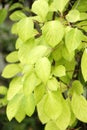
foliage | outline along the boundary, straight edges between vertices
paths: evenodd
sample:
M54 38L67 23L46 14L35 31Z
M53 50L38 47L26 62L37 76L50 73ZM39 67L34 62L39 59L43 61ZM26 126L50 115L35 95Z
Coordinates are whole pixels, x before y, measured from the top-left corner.
M86 66L87 60L87 35L86 37L87 31L87 5L85 0L81 1L82 0L77 0L71 9L69 6L69 0L61 0L61 2L58 0L36 0L33 4L31 9L26 11L30 11L32 15L28 17L23 11L16 11L11 14L10 18L15 22L12 27L12 33L17 34L18 38L15 45L16 51L15 51L8 55L6 59L9 63L3 71L2 76L6 78L12 78L9 87L8 91L6 92L7 100L7 108L6 113L10 122L14 117L19 123L24 119L26 115L30 117L34 112L36 107L40 121L45 125L45 130L64 130L72 128L76 125L77 120L87 123L87 104L86 95L84 91L86 87L87 75L87 64Z

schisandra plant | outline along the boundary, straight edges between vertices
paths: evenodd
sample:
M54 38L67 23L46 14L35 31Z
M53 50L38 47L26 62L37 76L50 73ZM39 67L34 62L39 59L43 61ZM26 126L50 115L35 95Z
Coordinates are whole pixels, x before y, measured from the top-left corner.
M18 36L15 46L16 50L8 55L6 59L9 63L3 71L2 76L6 78L12 78L11 83L10 81L9 88L7 94L7 98L8 102L6 111L8 119L11 120L14 118L19 122L20 122L24 119L26 115L31 116L34 112L36 107L38 116L42 124L46 124L45 126L45 130L64 130L72 128L76 125L77 119L83 122L87 122L87 107L86 92L87 70L87 35L86 37L87 29L87 0L77 0L73 6L69 8L70 0L36 0L33 4L30 11L32 15L28 17L21 11L16 11L10 15L10 19L15 21L12 28L12 32Z

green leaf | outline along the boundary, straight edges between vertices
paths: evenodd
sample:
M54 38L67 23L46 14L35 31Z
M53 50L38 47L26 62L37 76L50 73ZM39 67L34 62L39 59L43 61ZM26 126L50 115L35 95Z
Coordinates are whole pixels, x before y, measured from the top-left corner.
M47 95L44 95L44 96L41 101L37 104L37 108L38 114L40 120L43 124L47 123L50 119L47 115L44 110L44 105L46 101Z
M60 84L59 83L55 77L52 77L52 78L48 80L47 84L47 88L50 90L55 91L59 88L60 88Z
M23 95L21 94L16 95L12 100L10 100L7 106L7 111L6 109L7 116L9 120L10 122L14 116L15 118L15 114L16 115L21 103L22 103Z
M73 8L75 9L76 8L81 12L86 12L87 10L87 1L85 0L77 0L74 5Z
M71 103L72 107L72 109L77 119L78 119L83 122L87 123L87 113L86 115L87 111L87 102L85 98L81 95L79 95L76 93L74 93L72 99Z
M59 47L56 47L52 53L52 57L55 61L59 61L62 57L62 48L64 47L61 46L57 46Z
M25 77L23 85L24 94L27 96L33 92L36 86L40 84L41 81L37 78L39 77L35 77L37 76L33 73L31 73Z
M35 103L34 96L31 92L31 94L27 96L25 96L25 101L24 105L25 109L24 107L25 110L25 113L29 116L30 116L34 113L35 107Z
M23 5L20 3L17 2L13 4L9 7L9 11L11 11L18 8L23 8Z
M60 130L57 126L55 122L54 121L50 121L46 124L45 129L46 130ZM63 130L63 129L62 128L62 130Z
M80 20L87 20L87 13L80 13ZM86 22L87 24L87 21Z
M10 78L14 76L21 71L21 67L20 69L19 64L10 64L6 66L3 71L2 76L6 78Z
M74 9L75 10L70 10L68 14L66 16L66 20L67 18L68 22L72 22L70 23L76 22L80 20L80 12L78 10Z
M24 64L28 63L28 60L29 54L34 45L34 41L35 40L31 39L29 40L28 41L28 42L24 44L21 43L21 41L19 39L18 43L19 42L22 44L20 45L19 46L18 57L21 63ZM26 57L26 58L25 59L25 57Z
M81 63L81 69L84 80L87 81L87 49L85 49L82 56Z
M75 92L80 95L81 94L83 94L84 90L83 92L83 87L79 80L74 80L76 81L73 81L71 89L69 91L70 96L71 95Z
M63 45L62 50L62 55L65 60L70 61L73 59L75 54L74 55L74 51L70 52L68 50L65 45L64 47Z
M69 126L73 126L71 127L75 126L76 122L77 124L77 120L72 110L71 104L71 100L72 99L68 98L66 100L70 109L71 114L71 118L70 121Z
M7 9L3 8L4 9L0 9L0 24L2 24L6 18L7 16Z
M26 41L34 36L34 24L32 20L28 17L21 19L18 23L18 32L19 38L25 42Z
M18 23L14 23L12 26L11 31L13 34L18 34Z
M35 66L35 70L37 75L41 80L43 83L46 83L48 80L50 76L51 70L51 64L48 58L44 57L39 60L37 62Z
M10 100L17 94L18 94L18 93L23 87L22 78L20 77L17 77L13 78L13 79L10 83L7 95L7 99Z
M53 74L58 77L61 77L66 75L66 71L64 66L63 65L59 65L55 67L53 71Z
M40 102L44 95L46 90L44 85L42 84L38 85L34 90L34 96L36 104L38 104Z
M69 1L70 0L60 0L62 1L58 0L53 0L52 4L51 2L50 10L53 11L60 11L62 13L64 11L65 7Z
M56 121L56 123L57 127L61 130L66 130L66 129L68 126L70 122L71 116L70 108L69 107L67 102L65 101L63 101L63 109L61 114Z
M10 53L6 58L7 61L11 63L11 62L15 62L19 61L18 56L18 52L16 51L14 51Z
M19 37L16 41L16 43L15 48L18 49L23 45L23 42Z
M42 33L45 39L45 40L47 43L48 44L53 47L54 47L59 44L62 39L64 35L64 28L60 21L56 20L54 21L50 21L44 24L44 26L42 28Z
M31 50L29 53L28 58L29 59L27 59L29 64L33 64L37 62L37 60L46 55L46 54L49 50L50 48L48 46L44 45L40 45L36 46L32 49Z
M45 45L39 45L34 47L34 43L31 39L31 41L28 42L30 43L24 44L22 45L19 50L18 55L20 60L23 64L27 64L25 63L29 64L33 64L37 62L37 60L46 55L46 54L49 50L49 47Z
M52 92L54 91L48 93L46 98L45 101L44 106L44 110L48 117L51 119L55 120L61 115L62 111L62 97L59 91L54 92L56 91Z
M7 88L4 86L0 86L0 94L2 95L6 95L7 93Z
M20 105L19 110L18 108L17 112L15 116L15 119L20 123L25 117L25 112L24 99L23 99L21 104Z
M23 19L21 18L26 18L26 15L21 11L17 11L13 12L10 16L10 19L13 21L17 21Z
M41 21L45 21L45 19L49 10L48 5L48 4L45 0L41 1L43 0L38 0L34 2L32 6L32 11L39 16L41 16L39 17L43 20Z
M78 48L81 43L82 37L82 32L76 28L74 29L75 28L71 28L70 30L66 32L65 39L65 43L66 47L70 53L76 49Z

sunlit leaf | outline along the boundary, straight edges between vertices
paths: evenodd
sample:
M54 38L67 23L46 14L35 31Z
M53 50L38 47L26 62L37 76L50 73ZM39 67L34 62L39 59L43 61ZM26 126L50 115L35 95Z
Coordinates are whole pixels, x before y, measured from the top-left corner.
M49 8L48 9L48 4L45 0L41 1L43 0L38 0L34 2L32 6L32 11L39 16L41 16L39 17L43 20L41 21L44 21L47 15Z
M58 77L61 77L66 75L66 71L64 66L62 65L58 65L60 66L56 66L53 71L53 74Z
M65 42L66 48L67 48L69 52L71 52L78 48L78 47L81 43L82 37L82 32L76 28L74 29L75 28L71 28L70 30L66 32L65 38Z
M50 121L46 124L45 129L46 130L60 130L57 126L55 122L51 121ZM62 128L62 130L63 130L63 129Z
M53 0L52 4L51 2L50 10L55 11L60 11L62 13L64 11L65 7L69 1L70 0L60 0L62 1L58 0Z
M85 49L82 56L81 63L81 69L84 80L87 81L87 49Z
M14 76L21 71L21 69L19 65L17 64L10 64L6 66L3 71L2 76L6 78L10 78Z
M60 21L56 20L55 21L51 21L46 23L45 24L42 28L42 33L47 43L48 44L53 47L54 47L59 44L62 39L64 35L64 28Z
M80 20L80 12L78 10L74 9L75 10L70 10L68 14L66 16L66 20L67 18L68 22L72 22L70 23L75 22L76 22Z
M47 114L49 118L55 120L61 115L62 111L62 97L59 91L55 92L49 92L45 100L44 109L45 113Z
M23 85L24 94L28 96L30 94L34 91L35 87L40 84L40 81L37 76L33 73L30 74L25 77L25 79Z
M10 62L15 62L19 61L18 56L18 52L16 51L14 51L10 53L6 58L7 61Z
M40 120L43 124L47 123L50 119L47 115L44 110L44 105L46 101L47 95L44 95L44 96L41 101L37 104L37 108L38 114Z
M26 15L21 11L16 11L10 15L10 19L14 21L16 21L21 20L21 19L26 17Z
M81 95L79 95L75 93L74 92L72 99L71 106L72 104L72 109L77 119L78 119L83 122L87 122L87 113L86 115L87 111L87 102L85 98Z
M37 75L41 80L43 83L46 83L50 76L51 70L51 64L48 58L44 57L39 60L38 61L35 66L35 70Z
M7 95L7 99L10 100L17 94L18 94L18 93L23 87L23 85L21 77L15 77L10 83Z
M40 101L43 97L45 93L46 89L44 85L42 84L38 85L34 90L34 96L36 104L40 102Z
M14 116L15 118L15 114L16 115L21 103L22 103L23 94L22 96L22 94L19 94L17 95L8 103L6 113L7 111L7 116L9 120L10 122Z
M34 113L35 107L35 103L34 96L35 95L31 94L27 96L25 96L25 101L24 105L25 113L29 116L30 116Z
M61 114L56 121L56 124L59 129L60 127L60 130L65 130L68 126L70 122L71 116L70 108L69 107L67 102L65 101L63 101L63 110Z

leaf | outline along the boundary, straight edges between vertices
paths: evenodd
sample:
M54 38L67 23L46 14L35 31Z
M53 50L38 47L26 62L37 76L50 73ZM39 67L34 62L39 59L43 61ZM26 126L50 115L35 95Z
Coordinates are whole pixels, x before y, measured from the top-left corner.
M2 24L6 18L7 16L7 9L3 8L4 9L0 9L0 24Z
M74 55L74 51L70 52L68 50L64 45L62 48L62 55L65 60L70 61L73 59L75 54Z
M28 58L29 59L27 59L29 64L33 64L37 62L38 60L39 59L44 56L45 56L48 51L49 51L49 47L45 45L39 45L37 46L36 46L32 49L31 50L29 53Z
M62 45L60 46L55 48L53 52L52 53L52 57L55 61L59 61L62 57L62 47L63 49Z
M17 77L13 78L13 79L10 83L7 95L7 99L9 100L13 100L12 99L16 94L18 94L18 93L23 87L22 78L20 77Z
M40 102L44 95L46 90L45 91L45 86L42 84L38 85L34 90L34 96L36 104L38 104Z
M87 20L87 13L80 13L80 20Z
M24 94L27 96L31 94L34 90L37 85L39 85L41 81L39 80L37 76L33 73L32 73L28 75L27 75L24 80L23 86Z
M11 63L11 62L15 62L19 61L18 56L18 52L16 51L14 51L10 53L6 58L7 61Z
M15 116L15 118L19 123L25 118L25 114L24 107L25 107L24 104L24 99L23 99L21 104L20 105L19 110L18 108L17 112Z
M44 38L47 43L48 44L53 47L54 47L60 43L64 35L64 28L62 24L61 25L60 21L56 20L54 21L50 21L44 24L44 26L42 28L42 33L44 37Z
M56 121L56 123L57 127L61 130L66 130L66 129L68 126L70 122L71 116L70 108L69 107L67 102L65 101L63 101L63 109L61 114Z
M65 43L66 47L70 53L76 49L78 48L81 43L82 37L82 32L76 28L74 28L76 29L72 28L66 33L65 38Z
M18 11L13 12L10 16L10 19L13 21L18 21L24 18L26 18L26 16L23 12L18 10Z
M19 64L10 64L6 66L3 71L2 76L6 78L10 78L14 76L21 71L21 67L20 69Z
M72 110L71 103L71 102L70 98L67 98L66 100L70 109L71 114L71 118L70 121L69 126L73 126L71 127L75 126L76 122L77 124L77 120Z
M22 45L19 45L18 57L21 63L24 64L28 63L28 57L30 52L34 45L34 41L35 40L31 39L29 40L28 41L28 42L24 44L22 44L20 40L17 42L20 42ZM26 57L26 58L25 59L25 57Z
M0 86L0 94L2 95L6 95L7 93L7 88L4 86Z
M87 49L85 49L82 56L81 63L81 69L84 80L87 81Z
M40 121L44 124L48 122L50 119L47 115L44 110L44 105L46 101L47 95L44 95L44 96L41 100L37 105L37 110Z
M76 22L80 20L80 12L78 10L74 9L72 11L71 9L67 15L66 16L66 20L67 18L68 22L72 22L70 23Z
M9 7L9 11L11 11L18 8L23 8L23 5L20 3L17 2L13 4Z
M41 16L39 17L43 20L41 21L45 21L48 11L49 11L48 4L45 0L41 1L43 0L38 0L34 2L32 6L32 11L39 16Z
M81 95L79 95L76 93L74 93L72 98L71 105L72 105L72 109L77 119L79 119L81 121L86 123L87 121L87 113L86 115L87 111L87 102L85 98Z
M81 94L83 94L84 90L83 92L83 87L79 80L75 80L74 82L73 80L72 86L69 91L69 94L72 95L73 95L74 92L80 95Z
M19 21L17 27L18 25L18 32L19 38L25 42L26 41L34 36L34 24L32 20L28 17L27 17L25 18L24 18Z
M48 80L50 76L51 70L51 64L48 58L44 57L39 60L37 62L35 66L35 71L37 75L41 80L43 83L46 83Z
M53 0L52 4L51 2L50 10L53 11L60 11L62 13L64 11L65 7L69 1L70 0L60 0L62 1L58 0Z
M25 113L30 117L34 112L35 108L35 104L34 95L32 93L29 95L25 96L25 101L24 105Z
M53 71L53 74L58 77L61 77L66 75L66 71L64 66L63 65L59 65L55 67Z
M10 122L14 116L15 118L15 114L16 115L22 101L23 97L23 95L21 94L16 95L9 103L8 103L6 112L7 114L7 116L9 120Z
M45 129L46 130L60 130L57 126L55 122L54 121L50 121L46 124ZM62 128L62 130L63 130L63 129Z
M56 91L52 92L54 91L50 92L49 92L45 100L44 106L44 110L47 115L50 119L55 120L61 115L62 111L62 97L59 91L54 92Z
M16 34L17 36L18 32L18 23L14 23L12 26L11 30L12 34Z
M80 12L84 12L87 11L87 1L85 0L77 0L73 6L74 10L76 7Z
M48 80L47 85L47 87L49 90L56 91L60 86L59 82L57 81L55 77L52 77L52 78Z

